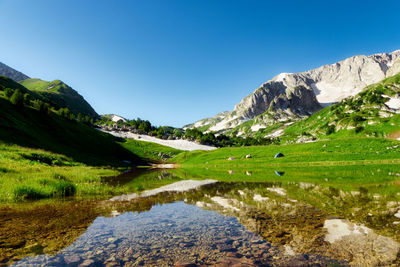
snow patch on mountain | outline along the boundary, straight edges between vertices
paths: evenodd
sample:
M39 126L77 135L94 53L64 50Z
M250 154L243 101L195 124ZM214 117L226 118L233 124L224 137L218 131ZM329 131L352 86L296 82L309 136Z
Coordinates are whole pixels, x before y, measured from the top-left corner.
M389 108L398 110L399 108L400 110L400 98L398 97L389 97L389 100L385 103Z
M128 120L120 116L113 114L110 116L110 119L114 122L123 121L121 122L125 122Z

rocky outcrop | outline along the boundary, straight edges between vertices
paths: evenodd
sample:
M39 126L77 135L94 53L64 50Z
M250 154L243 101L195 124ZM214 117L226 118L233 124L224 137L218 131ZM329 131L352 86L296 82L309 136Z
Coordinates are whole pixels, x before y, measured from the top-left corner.
M13 79L15 81L21 81L29 78L28 76L6 65L0 62L0 75Z
M307 84L308 79L303 80L293 77L296 81L290 86L282 81L276 81L272 80L264 84L252 94L245 98L238 104L235 107L236 113L242 117L248 118L252 118L261 114L267 111L275 112L277 111L300 115L310 115L321 108L312 89Z
M263 84L247 97L243 98L241 102L235 106L234 111L222 114L223 117L218 116L218 121L205 119L193 124L196 125L202 122L202 126L207 122L213 123L208 129L212 131L224 131L237 126L260 115L263 115L262 122L281 121L288 119L296 119L311 115L323 107L339 101L347 97L356 95L368 85L379 82L385 78L400 72L400 49L391 53L377 54L369 56L359 55L347 59L330 65L326 65L316 69L300 73L282 73Z

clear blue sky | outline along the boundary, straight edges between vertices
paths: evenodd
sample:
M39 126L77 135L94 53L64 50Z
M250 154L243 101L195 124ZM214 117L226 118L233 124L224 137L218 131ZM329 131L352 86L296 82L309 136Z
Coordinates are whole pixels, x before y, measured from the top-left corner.
M337 1L256 1L246 0L242 1L148 0L139 1L37 0L0 0L1 27L0 44L0 61L30 76L48 80L61 79L81 93L100 114L115 113L130 118L142 117L157 125L180 126L234 107L243 98L264 82L281 72L300 72L344 59L355 54L370 54L400 49L400 35L398 13L400 9L400 1Z

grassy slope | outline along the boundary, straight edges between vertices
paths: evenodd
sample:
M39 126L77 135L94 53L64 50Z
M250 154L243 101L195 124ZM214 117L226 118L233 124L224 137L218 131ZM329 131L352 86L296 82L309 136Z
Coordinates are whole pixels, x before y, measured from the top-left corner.
M80 196L99 195L106 195L113 191L112 189L101 183L101 177L114 175L118 174L118 171L87 166L63 155L51 153L43 150L20 147L21 146L0 144L0 180L0 201L10 201L26 199L34 199L56 197L62 197L76 195Z
M77 161L92 165L104 165L123 166L122 160L128 160L137 164L143 164L143 162L135 155L115 142L117 138L111 136L96 130L84 124L68 120L53 113L49 114L42 114L38 111L32 108L17 108L5 99L0 97L0 140L5 143L15 144L27 147L43 149L68 156Z
M31 96L32 100L37 99L42 99L42 97L38 94L27 89L27 88L11 79L0 75L0 90L3 91L4 91L5 88L18 89L23 93L27 93ZM1 97L1 93L0 95Z
M237 167L304 166L337 165L360 164L400 163L400 141L388 140L380 138L360 138L358 139L347 139L329 140L311 143L283 145L276 145L252 147L223 148L208 152L204 151L198 151L182 153L172 160L184 167L222 167L226 168ZM275 159L274 155L279 152L283 153L285 157ZM244 158L247 154L251 154L252 158L248 159ZM230 157L235 157L235 160L226 160Z
M42 96L50 102L55 103L53 104L59 108L62 107L62 108L67 107L74 113L79 113L83 115L87 115L93 117L97 117L98 115L91 106L87 103L85 99L74 90L63 82L59 80L55 80L50 82L37 79L27 79L19 82L24 86L30 90L35 92Z
M400 73L370 86L356 96L347 98L336 104L329 107L325 108L306 119L292 125L286 129L283 139L292 139L305 134L309 134L320 138L324 138L329 125L335 126L335 132L327 136L330 138L338 138L360 136L364 136L387 137L392 133L400 130L400 114L384 111L385 107L383 103L387 101L382 95L394 96L400 94ZM359 127L359 132L356 132L356 127Z

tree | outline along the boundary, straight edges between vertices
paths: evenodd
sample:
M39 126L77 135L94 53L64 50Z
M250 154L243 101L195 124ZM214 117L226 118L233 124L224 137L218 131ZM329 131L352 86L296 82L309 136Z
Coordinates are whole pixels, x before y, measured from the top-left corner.
M44 102L40 100L35 100L34 102L33 100L33 105L36 109L40 110L38 111L44 114L48 114L50 111L50 106L49 104Z
M165 131L163 127L159 127L156 132L157 137L163 137L165 135Z
M141 120L139 124L138 129L145 133L147 133L151 131L152 129L151 123L148 121L147 120L143 121ZM140 120L139 117L138 120Z
M84 119L84 123L88 125L91 125L92 123L92 119L87 115L85 115Z
M83 122L83 118L82 114L78 113L77 117L77 121L79 122Z
M31 98L29 94L27 93L26 92L23 96L23 101L25 106L30 106L31 104Z
M16 106L19 107L23 106L24 101L24 97L20 90L18 89L16 90L15 90L10 99L10 102Z
M7 99L11 99L9 98L13 95L14 91L13 89L9 88L5 88L4 90L4 94Z
M193 140L200 140L203 135L203 133L199 130L196 128L192 128L194 129L186 129L185 133L184 135L186 139Z
M178 137L176 138L181 138L183 135L182 131L178 129L174 129L173 132L174 136Z

